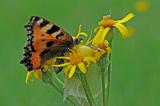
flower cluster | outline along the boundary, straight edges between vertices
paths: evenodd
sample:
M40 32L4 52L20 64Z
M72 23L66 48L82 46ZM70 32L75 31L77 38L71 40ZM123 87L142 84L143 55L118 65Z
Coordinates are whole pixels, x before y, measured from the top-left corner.
M92 39L87 39L88 35L84 32L81 32L81 24L79 27L78 33L75 38L74 36L73 39L79 39L79 35L84 35L86 39L85 38L86 42L83 42L83 39L81 43L80 41L79 44L75 45L72 49L68 50L70 51L66 56L58 57L56 58L60 59L64 59L65 61L65 63L61 64L51 65L54 67L62 67L64 68L64 72L67 76L68 74L68 78L71 78L74 74L77 68L83 73L85 74L87 72L87 68L91 65L89 64L95 63L104 55L111 52L111 48L107 45L109 44L107 40L106 40L97 47L94 46L90 43L92 43Z
M92 34L92 38L88 38L88 34L84 32L81 31L81 24L79 27L78 32L76 36L73 36L73 40L79 39L81 35L84 36L82 40L72 48L70 49L69 50L69 54L68 52L65 56L61 56L55 57L47 61L44 65L44 70L48 70L55 67L62 67L64 72L68 77L68 78L72 78L75 74L77 69L78 69L83 73L85 74L87 71L88 67L92 64L97 62L101 60L102 57L110 53L111 53L111 48L109 47L109 43L107 37L108 34L114 27L118 29L120 32L123 38L127 37L128 33L128 29L122 24L133 18L135 16L131 13L130 13L122 19L114 21L110 15L105 16L98 22L98 26L94 32L95 32L93 36ZM26 78L26 82L27 82L31 79L33 72L36 79L41 79L42 75L43 74L41 70L35 70L37 71L32 71L28 72ZM55 64L55 60L58 59L63 59L65 63L61 64Z
M111 16L110 15L104 16L103 17L98 23L98 25L95 29L93 35L92 33L89 38L87 33L82 31L81 30L82 25L79 26L78 31L76 35L72 37L73 39L73 47L67 49L67 52L62 55L55 57L51 58L45 62L41 68L41 69L36 70L27 72L26 81L26 83L31 80L34 74L34 78L38 79L42 79L45 83L49 83L50 84L58 90L56 91L63 92L64 94L64 98L68 98L69 101L75 105L77 105L77 103L81 102L80 105L84 105L83 103L87 103L89 104L84 104L87 105L94 106L96 104L94 100L96 96L98 91L103 93L102 94L103 98L103 106L105 106L108 102L108 98L110 82L112 54L112 42L113 38L111 34L110 33L113 29L114 28L118 29L118 30L122 36L122 38L126 38L130 35L130 31L123 23L127 22L133 18L135 14L131 13L130 13L122 19L118 20L113 20ZM60 80L58 79L57 75L52 73L53 69L55 69L54 72L56 72L56 69L62 70L65 74L66 77L64 77L64 83ZM57 81L62 85L61 89L54 83L52 82L52 78L53 74L55 77L56 81ZM93 89L90 83L89 85L89 76L92 80L93 77L94 79L91 81L94 82L94 87ZM96 89L95 83L96 84L95 78L98 84L101 82L100 84L101 88ZM61 60L64 62L57 62L57 60ZM70 95L75 98L70 98L69 99ZM74 103L75 100L78 100L78 102ZM71 100L76 99L73 101ZM85 95L82 94L85 93ZM86 100L86 102L83 101ZM98 79L100 78L101 80Z

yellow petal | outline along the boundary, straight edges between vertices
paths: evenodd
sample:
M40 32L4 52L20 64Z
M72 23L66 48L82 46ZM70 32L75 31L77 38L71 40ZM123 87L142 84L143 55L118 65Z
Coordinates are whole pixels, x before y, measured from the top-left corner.
M88 34L84 32L80 32L79 35L82 35L86 37L88 36Z
M104 29L102 36L101 34L101 38L99 44L102 44L104 41L107 34L110 29L110 27L106 27L105 30Z
M132 13L130 13L122 19L114 22L123 23L128 22L130 20L134 17L134 14Z
M96 27L95 29L94 27L94 32L98 32L96 31L101 27Z
M104 42L105 46L107 46L108 48L109 43L106 39Z
M86 66L88 67L90 65L90 61L86 59L84 59L84 63L85 62L88 64Z
M67 74L68 74L69 70L70 70L72 65L69 65L64 68L64 73Z
M87 33L83 32L81 32L81 29L82 25L79 25L78 32L75 38L77 38L81 35L82 35L86 37L88 36Z
M35 70L34 73L34 77L37 79L41 79L42 77L42 72L39 68L39 70Z
M33 71L27 71L26 79L25 80L26 84L29 82L27 81L31 81L32 77L32 75Z
M86 61L90 61L96 63L96 59L93 57L86 57L85 56L84 61L88 62Z
M72 69L69 71L69 76L67 77L71 78L75 72L76 68L76 65L74 65L70 68Z
M98 22L98 25L102 25L103 21L104 20L102 20Z
M102 27L101 26L93 39L92 44L93 46L97 46L99 43L101 39L101 37L103 33L103 31L106 29Z
M85 44L85 45L89 45L92 41L92 30L91 33Z
M112 51L113 50L109 47L107 47L106 50L109 55Z
M81 61L78 65L78 66L82 73L86 73L87 70L85 64L82 62Z
M51 66L58 67L63 67L71 64L69 63L71 62L69 62L62 64L53 65Z
M118 23L117 22L114 26L119 30L122 35L123 38L127 37L128 33L128 31L126 27L122 24Z
M71 58L67 57L56 57L59 59L68 59L69 60Z
M52 58L48 60L44 63L47 64L54 64L56 60L56 58Z

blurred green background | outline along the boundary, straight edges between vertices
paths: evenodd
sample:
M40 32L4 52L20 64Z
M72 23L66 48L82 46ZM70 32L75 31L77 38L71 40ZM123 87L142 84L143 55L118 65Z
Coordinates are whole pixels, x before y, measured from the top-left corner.
M30 16L42 16L55 23L63 28L73 36L76 32L79 24L83 24L83 30L89 33L92 28L96 27L97 23L102 17L104 15L109 14L109 10L111 11L113 19L119 19L125 16L128 12L132 12L135 14L135 18L126 25L133 27L133 35L130 39L122 40L119 36L118 30L115 32L116 36L114 41L113 58L113 66L110 96L109 102L110 106L160 106L160 46L160 35L159 30L160 20L160 8L159 6L160 2L157 0L148 0L149 6L148 10L144 12L137 11L134 6L138 0L44 0L46 1L38 0L0 0L0 40L0 46L1 44L0 53L0 106L70 106L70 102L63 102L63 97L50 86L45 84L40 81L35 81L27 85L25 83L25 77L26 71L24 66L19 64L19 62L22 57L22 50L24 45L26 41L26 33L23 26L26 24Z

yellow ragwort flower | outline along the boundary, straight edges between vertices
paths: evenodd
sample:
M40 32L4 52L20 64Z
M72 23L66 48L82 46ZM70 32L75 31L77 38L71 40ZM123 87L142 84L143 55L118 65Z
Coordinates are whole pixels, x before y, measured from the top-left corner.
M26 78L25 80L26 84L31 81L32 81L33 76L34 74L34 78L37 79L41 79L42 77L42 73L41 69L39 69L37 70L27 71Z
M106 40L101 44L99 44L98 48L95 48L93 52L93 57L97 60L95 61L99 61L100 58L107 53L108 54L112 53L111 52L111 48L107 45L110 43Z
M27 71L26 78L25 80L26 84L31 81L32 81L33 77L38 80L42 79L42 71L43 70L39 69L37 70ZM48 60L47 60L43 66L44 70L43 71L48 71L48 70L53 68L52 65L53 64L55 64L56 58L52 58Z
M86 73L87 72L87 68L91 62L95 62L94 63L96 62L94 57L92 57L93 51L90 47L83 45L78 45L74 47L69 51L71 51L67 56L59 57L56 58L64 59L67 61L63 64L52 65L52 66L59 67L64 67L64 71L66 75L67 74L70 79L74 74L76 70L77 66L82 73Z
M128 31L126 27L121 23L123 23L127 22L134 17L134 14L132 13L130 13L122 19L120 20L116 20L116 21L111 18L111 16L104 16L103 19L99 22L98 23L99 27L98 27L99 29L96 34L94 38L93 37L92 45L97 47L98 45L103 43L105 39L107 34L112 28L116 27L120 32L123 38L127 36L128 35Z
M136 2L135 5L135 9L139 12L143 13L149 10L149 4L147 0L140 0Z

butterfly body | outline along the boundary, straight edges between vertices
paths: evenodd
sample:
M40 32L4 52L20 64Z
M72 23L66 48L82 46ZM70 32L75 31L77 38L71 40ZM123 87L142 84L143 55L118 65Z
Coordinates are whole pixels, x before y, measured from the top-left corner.
M25 24L25 28L27 31L27 42L25 47L24 48L23 58L20 63L25 65L28 71L35 70L41 68L42 66L47 60L59 55L59 54L63 55L65 52L66 51L73 46L73 40L71 36L62 29L54 24L51 23L45 19L40 17L34 16L35 17L31 17L29 22L26 26Z

